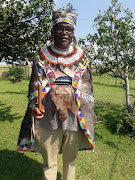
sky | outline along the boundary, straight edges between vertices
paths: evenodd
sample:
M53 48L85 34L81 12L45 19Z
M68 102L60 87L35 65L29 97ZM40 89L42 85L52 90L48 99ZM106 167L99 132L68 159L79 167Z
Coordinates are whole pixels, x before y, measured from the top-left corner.
M80 38L85 38L89 33L92 34L93 34L97 31L95 30L97 29L93 28L94 20L99 12L99 9L102 14L111 4L111 0L55 0L56 7L55 8L56 10L64 6L65 8L69 2L70 3L74 6L72 7L77 10L78 17L77 19L77 23L75 32L77 40ZM135 0L120 0L117 2L121 2L124 9L125 9L129 8L133 13L133 14L135 18Z

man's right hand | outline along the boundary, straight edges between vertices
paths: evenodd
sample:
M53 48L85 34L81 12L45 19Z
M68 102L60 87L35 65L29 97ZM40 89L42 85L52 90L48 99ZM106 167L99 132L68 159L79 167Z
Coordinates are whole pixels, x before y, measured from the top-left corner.
M41 111L39 111L38 107L35 107L33 111L34 117L38 120L42 119L44 117L45 109L43 105L42 104Z

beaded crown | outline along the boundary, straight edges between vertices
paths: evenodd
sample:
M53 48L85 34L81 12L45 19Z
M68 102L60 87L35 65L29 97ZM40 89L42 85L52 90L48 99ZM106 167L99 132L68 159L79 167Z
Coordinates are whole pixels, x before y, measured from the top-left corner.
M72 12L75 10L71 9L67 9L65 10L57 10L53 11L52 16L53 26L57 24L58 23L63 22L71 24L74 28L75 28L77 17L77 13Z

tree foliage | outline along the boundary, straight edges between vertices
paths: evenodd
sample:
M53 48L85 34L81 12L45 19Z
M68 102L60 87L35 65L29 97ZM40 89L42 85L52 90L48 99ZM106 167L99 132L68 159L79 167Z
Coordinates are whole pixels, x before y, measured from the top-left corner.
M8 0L3 0L0 4L0 50L1 54L0 61L3 57L7 60L17 60L19 59L24 60L27 58L32 58L35 51L38 47L43 45L47 43L47 42L50 38L50 34L51 20L50 16L54 6L54 0L28 0L30 1L22 0L12 0L6 1Z
M107 73L109 75L115 78L118 77L124 80L124 86L126 94L126 101L128 112L132 112L133 108L130 101L129 82L129 78L135 78L135 23L133 20L133 16L132 12L128 9L123 9L122 4L117 2L119 1L117 0L112 0L111 2L111 6L103 13L99 12L97 16L94 21L95 22L94 26L97 28L97 32L93 35L89 34L87 37L87 41L91 44L96 44L97 45L97 49L95 52L93 60L98 60L98 63L95 64L97 68L99 74Z
M94 44L92 43L86 44L86 39L82 38L80 38L78 42L78 46L79 46L87 53L87 57L91 65L92 63L93 65L93 63L94 55L93 57L94 51Z
M61 9L60 7L60 10L70 9L73 9L73 5L70 3L68 3L66 7L64 5Z

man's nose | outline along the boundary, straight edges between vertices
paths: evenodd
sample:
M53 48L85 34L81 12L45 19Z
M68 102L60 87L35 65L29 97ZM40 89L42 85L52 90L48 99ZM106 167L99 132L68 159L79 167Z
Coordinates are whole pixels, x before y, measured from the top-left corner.
M67 31L64 27L62 30L62 34L67 34Z

